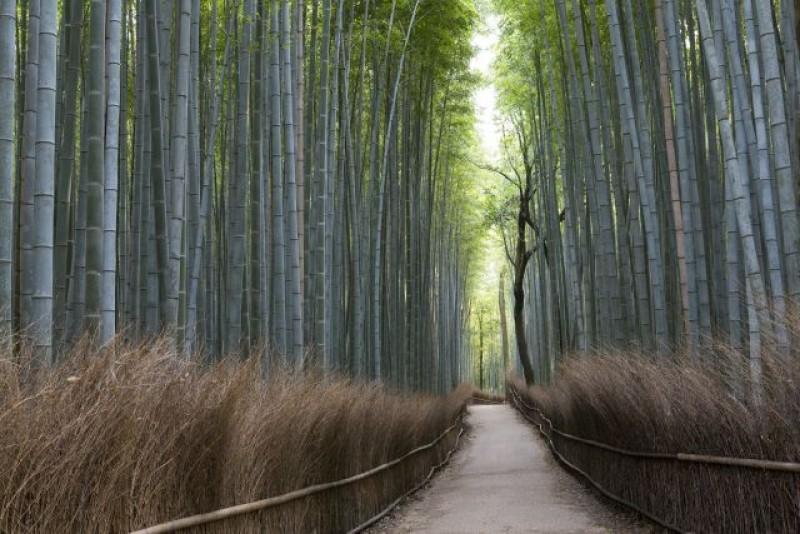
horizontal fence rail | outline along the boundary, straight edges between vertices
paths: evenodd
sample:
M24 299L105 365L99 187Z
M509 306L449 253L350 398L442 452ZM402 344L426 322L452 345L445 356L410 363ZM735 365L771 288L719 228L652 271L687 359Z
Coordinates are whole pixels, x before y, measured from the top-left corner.
M550 433L545 430L542 424L532 418L521 408L525 407L529 410L537 412L544 422L545 420L552 431L553 426L549 419L536 408L525 403L515 390L514 388L510 388L512 395L512 403L520 413L524 417L536 427L547 443L551 451L561 463L565 465L571 470L579 474L595 488L606 497L630 509L652 521L668 531L684 534L689 533L668 522L650 513L632 502L617 495L608 490L595 480L585 471L570 461L557 449Z
M463 409L454 423L446 429L434 440L418 447L395 459L377 466L361 473L342 479L330 482L317 484L272 497L248 503L228 507L205 513L190 516L174 520L131 532L130 534L160 534L178 531L276 507L332 489L349 485L369 478L387 470L420 453L434 448L454 430L460 428L455 445L451 448L443 462L433 467L426 478L411 490L393 502L377 515L351 532L359 532L376 522L387 514L405 497L418 489L428 482L437 469L445 465L457 447L461 436L464 431L462 423L464 414Z
M635 451L617 447L604 443L574 435L560 430L553 425L552 421L548 418L536 407L525 402L516 391L512 390L517 402L526 409L535 412L545 422L552 432L566 439L582 443L622 455L636 458L670 460L684 462L728 466L791 473L800 473L800 463L792 462L767 460L687 453L680 452L676 453L668 453L641 451Z
M548 417L537 407L525 401L514 387L510 386L508 390L511 394L511 402L520 413L524 417L536 427L557 459L568 468L580 475L601 493L612 500L636 512L669 531L678 532L687 532L687 531L657 516L626 499L610 491L559 451L553 436L625 457L661 462L669 461L700 465L761 470L767 472L795 474L800 473L800 463L779 461L685 453L670 453L630 450L574 435L558 429Z
M448 452L446 456L442 462L432 467L427 476L421 482L399 497L379 513L360 525L349 531L348 534L357 534L376 524L398 506L404 499L418 491L428 483L437 471L449 463L450 459L457 449L461 438L465 431L462 425L453 446Z

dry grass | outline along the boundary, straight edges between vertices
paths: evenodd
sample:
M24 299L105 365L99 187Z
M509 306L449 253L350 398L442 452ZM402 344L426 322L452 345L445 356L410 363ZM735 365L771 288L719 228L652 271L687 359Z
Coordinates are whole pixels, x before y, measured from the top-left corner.
M526 390L523 382L515 381L514 387L549 417L557 428L569 433L630 450L675 453L679 452L800 462L800 374L800 355L767 350L763 360L763 375L759 388L750 381L747 358L720 345L707 352L703 361L691 360L684 355L662 358L639 354L599 354L569 359L562 365L557 382L549 387L536 387ZM749 469L630 458L555 436L554 441L560 452L612 492L689 532L800 532L800 475ZM761 390L761 401L753 401L752 391Z
M306 373L274 372L264 381L256 363L228 361L207 368L174 356L162 342L132 346L117 346L98 352L78 349L57 369L36 369L28 357L0 360L0 532L122 532L197 513L274 496L313 484L340 479L366 470L433 440L451 423L472 392L464 387L445 398L393 394L380 387ZM437 447L377 477L268 511L210 527L202 531L241 532L340 532L359 524L416 483L453 446L454 432Z

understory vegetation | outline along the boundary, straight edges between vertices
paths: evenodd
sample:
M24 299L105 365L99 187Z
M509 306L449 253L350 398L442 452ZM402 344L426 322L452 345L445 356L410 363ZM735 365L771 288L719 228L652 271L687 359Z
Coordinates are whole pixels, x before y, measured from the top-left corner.
M472 391L465 386L446 396L399 394L375 384L359 383L313 371L301 372L273 369L264 374L257 359L230 359L206 367L177 355L168 339L136 345L113 344L102 350L90 350L88 342L76 348L55 368L40 367L31 351L21 350L22 357L0 359L0 425L0 532L121 532L220 508L267 498L315 484L346 478L396 458L435 439L454 422ZM211 531L339 532L349 530L380 511L396 498L416 485L454 444L457 432L452 432L436 446L376 476L269 510L204 528Z
M787 353L772 346L764 347L761 381L753 384L746 357L726 344L716 344L700 359L679 352L669 359L642 352L600 352L566 359L560 366L554 384L527 389L520 379L512 385L532 405L538 407L559 431L635 452L682 453L800 463L800 389L800 359L795 347ZM683 530L709 532L797 532L800 526L796 512L800 498L797 473L677 461L633 458L554 435L554 443L560 453L611 492ZM800 321L796 317L789 321L792 336L800 335Z

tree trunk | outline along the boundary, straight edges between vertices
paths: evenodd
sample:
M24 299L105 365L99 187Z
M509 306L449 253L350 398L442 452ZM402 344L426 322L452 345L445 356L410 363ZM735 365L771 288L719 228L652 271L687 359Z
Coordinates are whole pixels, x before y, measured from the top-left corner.
M104 157L105 103L105 75L106 63L105 52L106 4L105 0L93 0L91 4L87 91L87 132L88 136L87 153L87 210L86 243L86 328L90 335L100 338L103 306L103 246L104 176L105 168Z
M172 137L170 152L171 158L171 196L169 236L169 279L171 283L170 294L174 300L174 318L177 329L175 333L178 349L182 350L185 331L185 292L182 282L182 276L185 258L184 253L186 239L185 232L185 208L187 164L187 147L189 98L192 6L190 0L180 0L178 6L178 30L176 40L177 61L174 92L172 102L174 107L170 126Z
M147 49L148 53L147 70L149 90L150 150L150 174L152 194L152 208L154 212L154 238L157 267L158 299L160 318L160 327L169 330L175 326L177 318L177 296L169 267L169 250L166 189L167 173L164 167L164 157L162 119L162 103L161 72L159 62L158 18L156 14L156 0L145 0L147 11Z
M283 108L286 146L285 157L285 171L287 192L288 214L287 229L289 245L288 249L289 287L289 312L286 316L291 320L287 353L295 364L302 363L304 345L303 332L303 298L301 281L303 277L301 261L302 249L300 239L300 228L302 224L302 211L297 208L302 202L302 197L298 197L296 136L294 115L295 105L293 66L291 50L291 39L290 8L288 0L283 0L281 8L282 20L281 34L282 38L283 62L284 104ZM298 67L298 76L302 77L302 69Z
M478 315L479 341L479 361L478 359L479 376L478 387L480 391L484 391L484 335L483 318L484 316L482 308Z
M230 198L230 217L229 224L230 232L228 294L227 299L225 343L224 352L231 353L240 350L245 333L242 329L247 326L243 318L243 302L245 283L246 200L250 177L249 163L247 154L250 110L250 52L252 27L255 11L254 0L244 0L244 17L240 40L238 71L235 132L231 132L235 138L235 175L232 179Z
M499 310L501 337L501 350L503 365L504 373L509 373L509 354L506 305L505 300L505 295L504 272L501 272L499 280Z
M0 109L0 352L11 346L11 338L13 330L13 291L14 201L15 138L16 86L16 61L17 49L16 45L17 15L15 0L0 0L0 102L4 102Z
M517 236L514 269L514 284L513 288L514 298L514 309L513 314L518 355L523 368L524 377L527 385L533 385L535 380L534 372L531 364L524 321L525 293L524 285L526 269L533 252L527 250L526 237L526 222L529 215L528 205L530 198L529 190L520 195L519 213L517 220Z
M64 340L66 321L69 264L68 258L70 235L70 215L74 215L75 208L72 204L70 196L73 190L77 189L77 181L74 176L76 143L76 131L78 111L78 91L81 66L82 31L84 11L82 2L74 1L69 3L71 14L68 29L69 33L65 80L64 99L62 106L62 119L60 144L56 175L56 204L54 270L55 283L54 318L54 336L57 343Z
M34 191L36 183L36 153L38 105L37 98L39 67L40 0L31 0L28 5L27 37L24 74L24 109L22 131L21 156L22 156L19 201L20 247L19 258L20 272L19 279L20 295L19 312L21 329L28 329L34 321L32 297L34 290L33 234L34 230Z
M107 4L107 54L106 61L107 67L108 91L106 105L105 152L104 156L105 178L103 197L103 271L101 297L102 301L102 321L100 343L106 343L112 339L116 331L117 305L117 239L118 199L120 164L119 158L120 144L121 53L122 37L122 9L121 0L109 0Z
M45 1L41 5L39 36L39 66L37 96L36 143L36 182L34 190L34 221L32 267L35 273L32 299L34 352L40 362L53 363L53 285L54 207L55 185L55 138L57 35L57 3Z

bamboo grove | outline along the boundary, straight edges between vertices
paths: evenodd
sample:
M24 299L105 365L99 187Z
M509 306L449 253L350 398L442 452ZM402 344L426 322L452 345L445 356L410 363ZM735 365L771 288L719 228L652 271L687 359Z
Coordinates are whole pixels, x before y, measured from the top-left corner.
M416 389L447 390L465 374L468 261L473 248L467 237L475 216L458 207L470 189L470 169L463 161L472 139L470 38L477 15L471 2L416 0L2 0L0 10L0 338L30 341L42 363L55 363L65 348L87 333L103 344L117 334L132 340L166 334L178 351L214 357L237 352L262 356L266 368L278 362L294 366L317 362L326 368Z
M681 349L696 355L714 354L708 348L718 340L748 356L753 379L759 379L761 354L768 347L781 351L796 342L787 332L787 319L800 292L797 182L800 171L798 137L800 101L796 5L794 1L746 0L496 0L503 17L502 59L497 66L506 121L505 162L496 170L512 181L520 207L509 200L507 213L519 216L523 250L508 246L510 262L525 275L525 327L533 362L525 378L548 382L561 354L598 349L637 347L655 354ZM517 235L504 225L509 245Z

